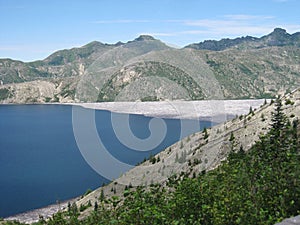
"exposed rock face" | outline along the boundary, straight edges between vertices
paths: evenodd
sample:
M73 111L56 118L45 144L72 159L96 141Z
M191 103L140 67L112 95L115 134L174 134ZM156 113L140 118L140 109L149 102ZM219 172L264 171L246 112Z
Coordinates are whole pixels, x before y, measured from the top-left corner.
M284 220L280 223L274 224L277 225L299 225L300 223L300 215L297 216L292 218L289 218Z
M67 102L73 102L75 91L74 83L74 79L64 79L62 80L38 80L26 82L15 84L4 85L0 87L0 101L5 104L10 103L37 103L60 102L62 103Z

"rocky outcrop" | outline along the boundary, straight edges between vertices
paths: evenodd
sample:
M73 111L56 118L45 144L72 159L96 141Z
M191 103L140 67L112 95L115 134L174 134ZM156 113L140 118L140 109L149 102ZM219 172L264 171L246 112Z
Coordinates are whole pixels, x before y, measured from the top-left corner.
M292 218L290 218L286 219L279 223L275 224L276 225L299 225L300 223L300 215L297 216Z

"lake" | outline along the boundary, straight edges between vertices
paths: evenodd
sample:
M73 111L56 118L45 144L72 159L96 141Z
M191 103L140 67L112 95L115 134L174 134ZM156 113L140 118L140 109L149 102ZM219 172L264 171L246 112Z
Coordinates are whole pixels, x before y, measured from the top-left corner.
M109 181L108 177L99 175L85 159L78 145L78 140L74 134L74 123L72 123L72 113L75 106L63 105L0 105L0 217L5 217L37 208L82 195L88 189L95 189ZM134 166L152 154L156 154L181 139L181 132L182 120L176 119L163 119L166 127L166 134L154 148L149 150L140 150L132 149L129 144L122 143L115 133L116 129L113 124L112 118L121 115L102 110L84 109L77 105L79 112L94 112L94 120L99 139L105 148L112 157L128 165ZM149 129L149 124L152 118L139 115L127 115L130 131L139 139L143 140L152 135ZM184 122L200 125L198 130L211 126L211 122L194 120ZM192 127L185 135L195 132ZM161 131L155 130L156 126L152 126L152 133Z

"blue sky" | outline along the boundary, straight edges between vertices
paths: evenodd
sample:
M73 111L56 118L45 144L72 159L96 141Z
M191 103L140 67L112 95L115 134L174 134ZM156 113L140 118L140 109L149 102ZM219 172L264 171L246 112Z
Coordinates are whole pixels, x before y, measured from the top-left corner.
M182 47L187 44L198 42L209 39L217 39L249 35L256 36L261 36L271 32L276 27L283 27L290 33L300 31L300 0L170 0L80 0L53 0L49 1L41 0L0 0L0 58L11 58L26 61L42 59L57 50L81 46L95 40L105 43L114 43L118 41L126 42L135 38L141 34L149 34L171 45Z

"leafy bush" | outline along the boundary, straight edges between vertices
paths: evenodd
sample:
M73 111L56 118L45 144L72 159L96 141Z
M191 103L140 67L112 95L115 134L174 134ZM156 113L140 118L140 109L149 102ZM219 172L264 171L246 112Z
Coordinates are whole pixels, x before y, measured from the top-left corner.
M0 89L0 100L4 100L8 98L10 94L10 91L8 89L4 88L2 89Z

